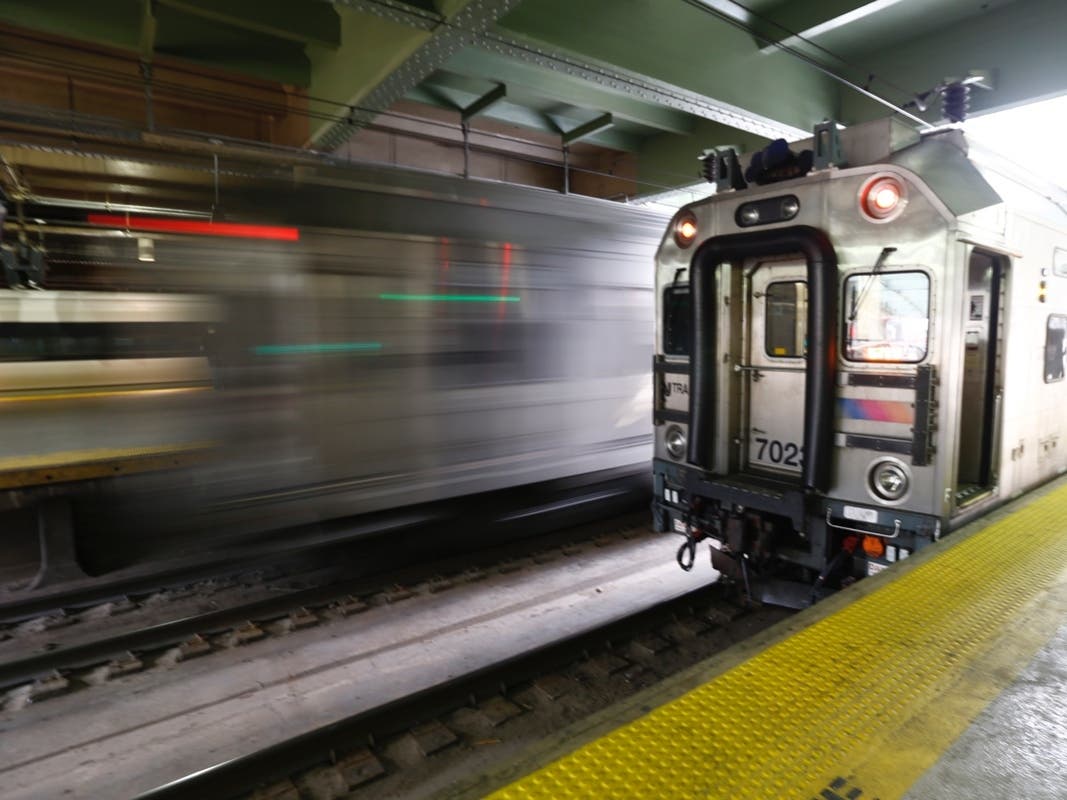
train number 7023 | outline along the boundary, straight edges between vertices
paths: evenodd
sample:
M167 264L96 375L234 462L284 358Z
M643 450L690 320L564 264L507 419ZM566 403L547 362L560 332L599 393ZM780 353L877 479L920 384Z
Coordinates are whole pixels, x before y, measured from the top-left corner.
M755 460L793 467L801 467L803 463L803 447L791 442L782 442L778 440L756 437L754 440L759 449Z

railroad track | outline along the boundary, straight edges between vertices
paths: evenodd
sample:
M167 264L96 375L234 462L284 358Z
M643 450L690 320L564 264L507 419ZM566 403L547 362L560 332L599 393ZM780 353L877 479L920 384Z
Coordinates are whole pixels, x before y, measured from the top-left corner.
M13 745L0 756L0 776L11 797L66 793L68 797L114 795L228 797L257 791L256 797L337 797L341 791L406 794L428 775L430 787L474 757L505 753L539 730L563 724L583 708L593 708L708 654L785 613L775 609L737 616L737 607L710 596L699 575L682 573L672 564L673 540L646 532L643 513L605 531L588 525L582 537L518 556L515 552L476 569L442 570L417 582L393 582L366 596L339 586L300 590L265 604L206 619L189 619L196 638L179 626L130 657L79 656L81 666L56 673L68 683L48 693L48 675L37 678L42 696L0 715L0 734Z
M440 593L457 585L480 581L491 573L505 573L519 569L523 559L535 562L565 557L587 542L615 535L636 536L647 514L641 512L545 537L506 544L481 552L353 577L342 568L274 571L265 574L249 571L156 591L135 600L126 595L87 606L55 609L48 603L46 613L9 622L0 641L0 708L9 712L64 694L86 690L107 681L157 666L164 668L263 639L353 616L375 606L392 605L417 596Z
M792 613L780 608L745 609L702 588L589 631L565 639L373 709L330 724L241 757L212 766L140 794L136 800L167 800L186 797L253 800L324 800L338 796L352 797L439 797L462 791L468 779L570 722L574 722L718 652ZM495 751L493 759L484 757L487 747Z

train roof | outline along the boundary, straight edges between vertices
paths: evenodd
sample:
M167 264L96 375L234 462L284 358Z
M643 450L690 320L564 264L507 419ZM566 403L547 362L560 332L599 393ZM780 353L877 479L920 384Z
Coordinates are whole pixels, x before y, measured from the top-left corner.
M1039 218L1057 227L1067 228L1067 191L1013 162L1010 158L968 138L961 127L951 126L920 133L911 126L892 118L884 118L838 131L842 159L837 168L865 167L882 164L899 166L921 176L923 180L955 216L960 217L999 204L1005 204L1015 211ZM814 137L791 144L791 148L795 153L814 148ZM754 153L740 158L742 170L748 166Z

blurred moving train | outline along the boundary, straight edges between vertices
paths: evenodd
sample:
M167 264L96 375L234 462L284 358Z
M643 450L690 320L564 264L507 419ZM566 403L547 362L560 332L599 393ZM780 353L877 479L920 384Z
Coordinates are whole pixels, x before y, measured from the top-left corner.
M622 204L508 185L366 166L337 166L308 159L263 161L239 152L216 157L131 146L110 154L4 144L0 149L10 170L3 256L9 288L0 289L0 508L13 511L54 497L73 498L74 530L103 513L109 530L141 532L273 528L606 470L646 464L651 455L649 366L653 310L650 268L667 217Z
M654 511L657 529L684 535L678 562L691 569L697 541L709 540L714 567L775 601L803 605L832 589L885 568L965 522L1067 470L1067 413L1067 204L1061 189L1024 184L1012 166L971 153L959 129L923 135L887 120L838 133L831 122L818 126L809 151L794 152L780 140L752 158L745 173L732 150L707 153L704 166L720 191L677 212L657 254L656 282Z

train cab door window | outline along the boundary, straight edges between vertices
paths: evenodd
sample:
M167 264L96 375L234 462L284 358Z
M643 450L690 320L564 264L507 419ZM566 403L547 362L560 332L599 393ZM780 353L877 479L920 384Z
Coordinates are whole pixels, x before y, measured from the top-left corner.
M692 340L690 294L688 285L672 285L665 288L663 300L663 347L665 355L689 356Z
M1067 277L1067 249L1056 247L1053 252L1053 274L1062 277Z
M1044 383L1051 383L1063 380L1067 367L1067 316L1056 314L1048 315L1044 354Z
M767 286L765 302L766 309L764 346L766 355L779 358L796 358L805 356L806 344L805 339L807 296L807 286L804 281L774 282Z
M861 362L902 363L918 363L926 357L928 344L930 281L925 272L903 272L853 274L846 279L843 311L845 315L844 336L844 355L847 360Z
M808 286L805 280L806 264L791 259L787 261L759 262L754 260L745 264L748 281L746 317L747 321L745 357L740 367L742 396L748 398L743 408L747 433L740 438L745 442L742 466L744 470L788 478L799 477L803 462L803 421L806 372Z
M997 444L995 434L1001 409L1002 335L1002 318L1008 261L1006 257L974 248L969 257L964 296L964 324L959 346L963 349L962 391L960 401L957 463L956 510L962 509L988 495L996 483Z

